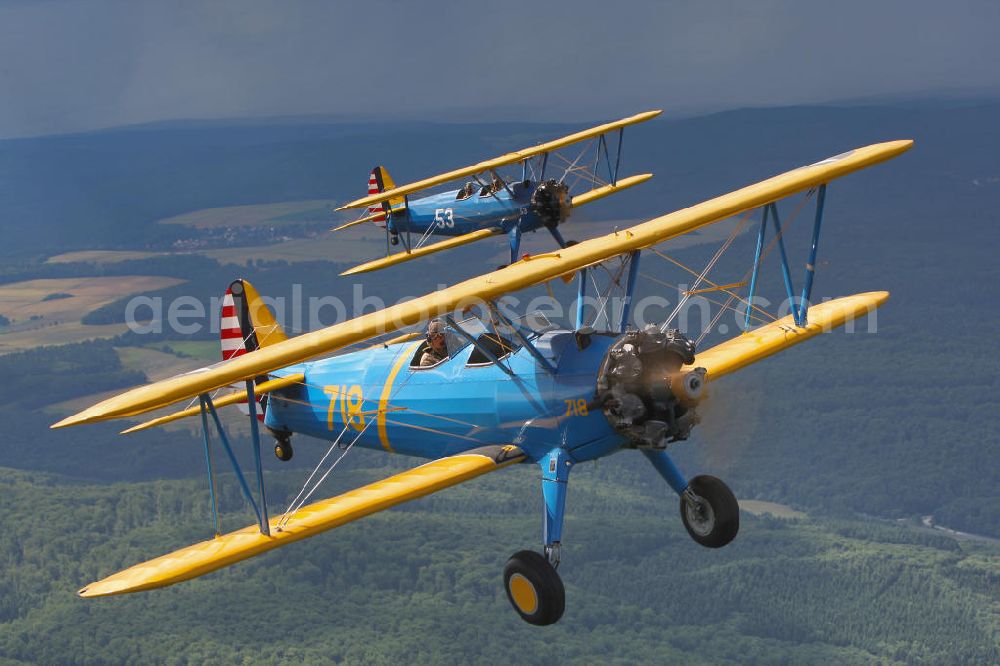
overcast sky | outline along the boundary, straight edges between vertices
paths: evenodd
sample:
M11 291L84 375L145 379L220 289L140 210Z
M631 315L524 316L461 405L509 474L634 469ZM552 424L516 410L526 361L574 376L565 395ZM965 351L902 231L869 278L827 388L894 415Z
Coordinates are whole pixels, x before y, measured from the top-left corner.
M180 2L65 2L46 0L0 1L0 137L27 136L173 119L323 114L372 118L590 120L659 107L677 114L744 106L835 101L862 97L1000 93L1000 3L995 0L823 1L750 0L733 2L592 0L550 3L515 0L395 2L368 0L309 2L255 0Z

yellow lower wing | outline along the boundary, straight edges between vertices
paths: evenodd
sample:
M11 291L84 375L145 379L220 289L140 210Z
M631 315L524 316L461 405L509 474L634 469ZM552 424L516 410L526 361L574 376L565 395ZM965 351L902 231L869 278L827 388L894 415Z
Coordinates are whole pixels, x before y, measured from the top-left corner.
M440 459L335 497L308 505L298 510L283 525L279 516L270 521L271 536L264 536L255 525L193 545L134 566L85 587L77 593L82 597L108 596L157 588L188 580L295 541L303 539L397 505L426 495L523 460L525 454L517 447L495 445Z
M807 311L808 323L804 328L796 327L791 315L743 334L697 354L694 364L686 368L703 367L707 370L706 380L710 381L731 373L822 333L827 332L857 318L863 317L883 304L890 297L887 291L877 291L848 296L811 306Z
M340 274L344 276L368 272L412 260L424 256L477 241L478 240L498 235L500 231L496 229L483 229L419 248L409 252L403 252L378 259L356 266Z
M577 207L601 199L621 190L643 183L652 178L653 174L648 173L644 174L640 174L620 179L613 185L606 185L592 189L572 197L572 206Z

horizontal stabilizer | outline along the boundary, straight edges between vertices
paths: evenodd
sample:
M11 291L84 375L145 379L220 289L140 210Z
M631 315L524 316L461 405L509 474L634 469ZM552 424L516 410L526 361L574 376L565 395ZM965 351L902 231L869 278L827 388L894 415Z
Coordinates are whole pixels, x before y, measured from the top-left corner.
M473 232L421 247L409 252L403 252L378 259L356 266L340 274L344 276L368 272L395 265L441 251L471 243L481 239L497 235L501 232L495 229L484 229Z
M595 188L591 190L572 197L572 203L573 207L581 206L606 197L614 193L642 183L652 178L653 174L647 173L627 177L620 179L613 185L607 185Z
M121 594L163 587L200 576L259 554L322 532L521 461L525 456L518 447L511 445L492 445L436 460L332 498L304 506L285 520L280 515L270 521L270 536L263 535L255 525L190 546L121 571L81 589L78 594L82 597L95 597Z
M185 409L175 413L147 421L122 431L120 434L128 434L144 430L200 414L201 408L198 406ZM265 381L255 386L255 396L275 391L304 381L304 373L294 374ZM246 390L235 392L212 400L215 408L246 402L247 398Z
M334 232L341 231L367 222L380 221L385 220L385 213L381 211L373 214L366 215L356 220L352 221L331 229ZM406 209L405 205L390 209L391 214L398 214L404 212Z
M505 155L409 184L389 189L381 193L367 196L340 206L337 210L364 207L433 187L454 180L490 171L509 164L517 163L529 158L563 148L574 143L595 137L631 125L649 120L661 114L661 109L642 113L576 133L532 147L512 152Z
M702 367L706 369L706 380L711 381L736 371L820 334L837 328L849 321L861 318L874 311L888 299L889 291L875 291L848 296L810 306L807 312L808 324L797 328L791 315L749 331L697 354L693 365L687 368Z

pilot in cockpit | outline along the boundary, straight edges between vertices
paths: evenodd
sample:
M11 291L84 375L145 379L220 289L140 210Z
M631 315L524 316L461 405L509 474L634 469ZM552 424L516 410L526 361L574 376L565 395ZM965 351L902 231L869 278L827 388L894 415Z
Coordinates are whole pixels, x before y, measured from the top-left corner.
M475 190L475 183L469 180L458 192L456 198L458 200L463 200L471 197Z
M444 323L440 319L435 319L429 322L426 337L428 346L420 358L420 367L426 367L436 365L449 357L447 348Z

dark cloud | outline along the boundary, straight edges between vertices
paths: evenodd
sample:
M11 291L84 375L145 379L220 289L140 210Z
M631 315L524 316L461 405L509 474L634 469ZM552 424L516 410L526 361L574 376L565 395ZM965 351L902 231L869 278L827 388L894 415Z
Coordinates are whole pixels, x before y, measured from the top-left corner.
M171 119L320 114L374 117L591 119L653 106L684 112L740 106L818 102L867 96L925 94L955 91L996 92L1000 87L1000 42L994 34L1000 22L1000 2L797 2L790 0L747 2L637 2L598 0L552 3L505 0L501 2L306 2L240 0L229 2L0 2L0 136L21 136Z

